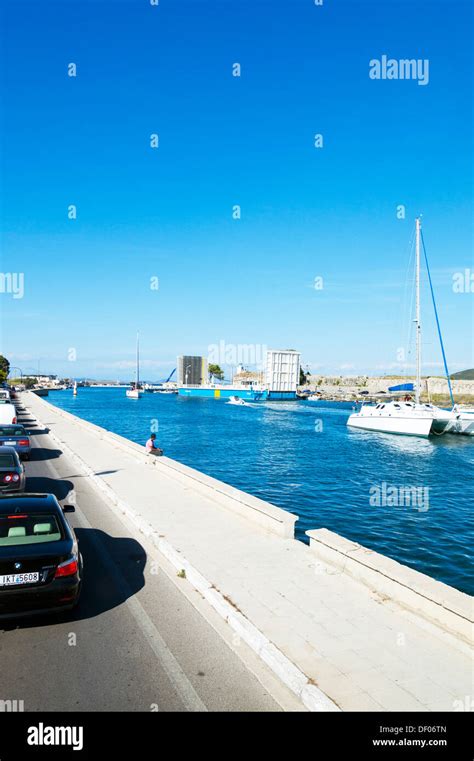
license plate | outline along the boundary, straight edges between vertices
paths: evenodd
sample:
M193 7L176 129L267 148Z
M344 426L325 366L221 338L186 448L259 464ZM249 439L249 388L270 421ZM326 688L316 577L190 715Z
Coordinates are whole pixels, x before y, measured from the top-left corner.
M39 581L39 572L29 572L31 573L14 574L8 575L4 575L0 576L0 586L7 586L27 584L34 583Z
M14 441L5 441L4 444L6 446L13 446L17 443Z

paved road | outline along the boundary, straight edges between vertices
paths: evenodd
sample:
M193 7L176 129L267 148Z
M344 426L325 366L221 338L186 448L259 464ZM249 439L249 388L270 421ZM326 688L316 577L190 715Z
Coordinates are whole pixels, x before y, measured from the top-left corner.
M52 491L61 501L76 501L76 512L68 515L78 537L85 566L83 592L78 610L57 618L31 619L13 623L0 621L0 700L23 700L26 711L69 710L158 711L265 711L298 710L300 705L243 643L233 642L230 630L186 581L177 578L176 573L159 554L116 513L56 447L47 433L34 424L27 411L19 415L34 434L32 459L27 464L27 491Z

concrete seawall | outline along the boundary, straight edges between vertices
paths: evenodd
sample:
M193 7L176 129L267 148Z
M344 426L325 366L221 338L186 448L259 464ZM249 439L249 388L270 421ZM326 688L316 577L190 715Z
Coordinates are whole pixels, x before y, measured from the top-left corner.
M473 617L473 602L472 598L447 585L433 579L357 543L348 540L326 529L306 532L310 539L310 547L319 559L327 562L365 584L372 590L388 599L398 602L402 606L435 623L470 643L472 637Z
M298 518L284 510L176 461L165 456L157 457L148 455L143 447L121 436L71 414L59 408L55 408L56 413L73 424L95 434L101 441L109 443L114 447L118 448L129 454L148 467L155 467L166 473L182 483L185 488L194 488L197 492L205 494L207 498L216 499L221 507L224 507L259 525L267 531L272 532L284 538L294 537L294 525Z
M206 599L300 699L308 710L452 710L471 693L469 644L472 636L472 598L325 530L309 532L311 547L294 540L294 515L170 459L148 456L142 447L57 408L33 394L25 393L22 401L97 488L145 534ZM439 673L438 662L443 661L443 673Z

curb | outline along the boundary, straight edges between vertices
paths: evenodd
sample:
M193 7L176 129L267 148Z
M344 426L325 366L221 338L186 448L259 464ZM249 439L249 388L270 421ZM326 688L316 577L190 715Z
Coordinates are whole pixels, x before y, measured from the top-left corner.
M256 627L240 612L236 610L214 586L179 552L150 525L133 510L129 504L120 499L112 489L64 442L43 423L28 409L33 418L44 428L48 428L48 434L61 448L63 452L84 472L95 488L103 494L127 516L139 531L147 537L161 554L179 571L184 570L188 581L209 603L213 608L270 669L280 681L294 693L309 712L337 712L342 711L325 693L312 683L304 673L291 661Z

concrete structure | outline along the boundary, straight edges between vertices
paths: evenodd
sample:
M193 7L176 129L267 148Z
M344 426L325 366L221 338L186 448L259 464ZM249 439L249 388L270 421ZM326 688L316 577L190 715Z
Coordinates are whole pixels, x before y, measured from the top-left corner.
M182 355L177 358L177 362L178 378L177 382L178 386L184 385L197 386L204 384L208 382L208 368L207 359L200 356Z
M265 379L265 385L268 390L268 399L294 399L296 396L296 391L299 384L300 366L300 353L293 350L268 350L266 354Z
M410 711L463 710L467 696L472 695L472 598L322 529L310 533L311 547L293 539L295 516L168 458L147 456L144 448L57 408L32 394L23 394L25 405L50 431L61 451L68 453L77 468L95 488L107 496L189 581L203 598L298 697L308 710Z
M363 391L367 391L370 395L383 391L387 392L389 387L415 380L404 376L387 378L383 376L378 377L360 376L333 376L311 375L305 385L315 390L320 390L325 396L356 395ZM437 377L422 378L421 385L421 393L428 396L441 395L448 396L449 392L446 379ZM474 397L474 381L466 380L453 380L452 385L454 396L465 397Z

